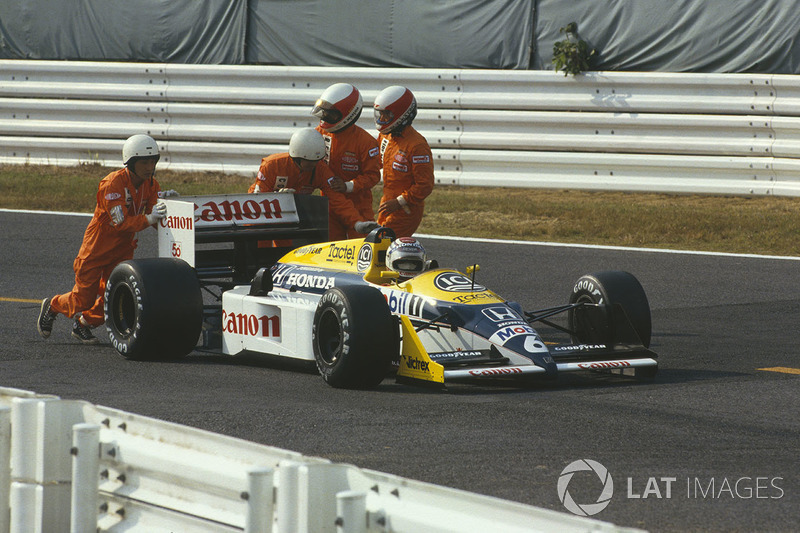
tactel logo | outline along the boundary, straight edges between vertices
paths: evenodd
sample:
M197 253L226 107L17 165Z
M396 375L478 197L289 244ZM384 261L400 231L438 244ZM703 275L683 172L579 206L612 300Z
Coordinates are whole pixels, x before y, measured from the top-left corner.
M563 469L558 479L557 488L559 498L566 509L576 515L583 516L592 516L604 510L608 505L613 495L613 480L607 469L603 465L596 461L589 459L581 459L572 462ZM568 491L568 487L575 473L582 471L593 471L598 477L603 485L602 490L595 503L578 504L573 498Z

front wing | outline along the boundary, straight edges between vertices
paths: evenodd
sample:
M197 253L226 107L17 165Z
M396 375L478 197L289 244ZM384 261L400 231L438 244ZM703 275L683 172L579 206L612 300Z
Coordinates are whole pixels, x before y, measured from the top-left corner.
M546 369L533 363L527 364L510 364L507 358L480 357L480 351L465 358L471 362L459 363L458 358L447 365L436 361L425 349L409 318L401 315L402 346L397 377L400 382L423 383L442 386L447 382L468 381L484 379L519 379L547 374ZM641 346L620 345L612 347L604 345L559 345L551 348L552 358L558 373L593 371L617 373L625 375L641 368L656 369L658 365L653 352Z

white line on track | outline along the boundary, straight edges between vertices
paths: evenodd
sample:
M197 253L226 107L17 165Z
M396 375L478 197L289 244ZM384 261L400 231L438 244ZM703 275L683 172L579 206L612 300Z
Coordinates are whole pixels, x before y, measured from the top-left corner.
M744 258L769 259L800 261L800 257L794 256L782 256L717 252L644 248L598 245L563 243L533 241L511 240L504 240L481 238L456 237L425 234L415 234L415 237L427 239L456 240L461 240L478 243L510 244L540 246L570 248L594 249L605 250L634 252L660 253L690 255L701 255Z
M733 253L649 248L641 248L614 246L550 242L477 238L445 236L426 234L415 234L415 236L425 239L454 240L459 240L477 243L508 244L553 247L591 249L632 252L659 253L686 255L700 255L741 258L768 259L795 261L800 261L800 256L783 256ZM90 213L80 213L8 209L0 208L0 212L11 212L27 214L36 214L92 217Z
M0 208L0 212L20 213L27 214L59 215L66 216L81 216L90 217L94 215L91 213L86 213L64 212L45 211L37 210L26 210L10 209Z

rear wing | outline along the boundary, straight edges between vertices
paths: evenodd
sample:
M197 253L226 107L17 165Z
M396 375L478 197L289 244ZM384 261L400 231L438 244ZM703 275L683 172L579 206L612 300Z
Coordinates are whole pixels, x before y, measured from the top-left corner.
M240 283L249 282L260 267L269 266L294 248L328 240L328 202L326 197L283 193L198 196L182 196L175 199L164 199L168 215L158 223L158 256L180 258L193 266L201 279L220 279Z

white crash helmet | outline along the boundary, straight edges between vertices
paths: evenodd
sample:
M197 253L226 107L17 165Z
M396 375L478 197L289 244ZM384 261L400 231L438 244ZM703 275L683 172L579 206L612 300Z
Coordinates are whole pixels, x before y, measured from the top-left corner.
M361 116L363 105L361 94L356 87L347 83L337 83L327 88L316 102L311 112L313 116L320 118L320 127L329 132L337 132L356 122Z
M376 98L374 102L374 115L376 127L379 133L387 134L405 127L411 124L417 113L417 107L416 100L412 92L408 89L402 86L391 86L381 91Z
M132 159L137 158L141 158L154 157L158 160L160 156L156 141L150 136L143 134L137 134L128 138L125 142L122 150L123 164L128 166Z
M312 161L318 161L324 158L326 151L325 142L321 133L312 128L305 128L295 132L290 138L289 147L289 155L293 158L299 158Z
M400 274L401 277L408 278L412 277L420 273L425 269L426 261L426 253L423 247L419 241L412 237L400 237L393 241L387 250L386 259L386 264L387 268Z

